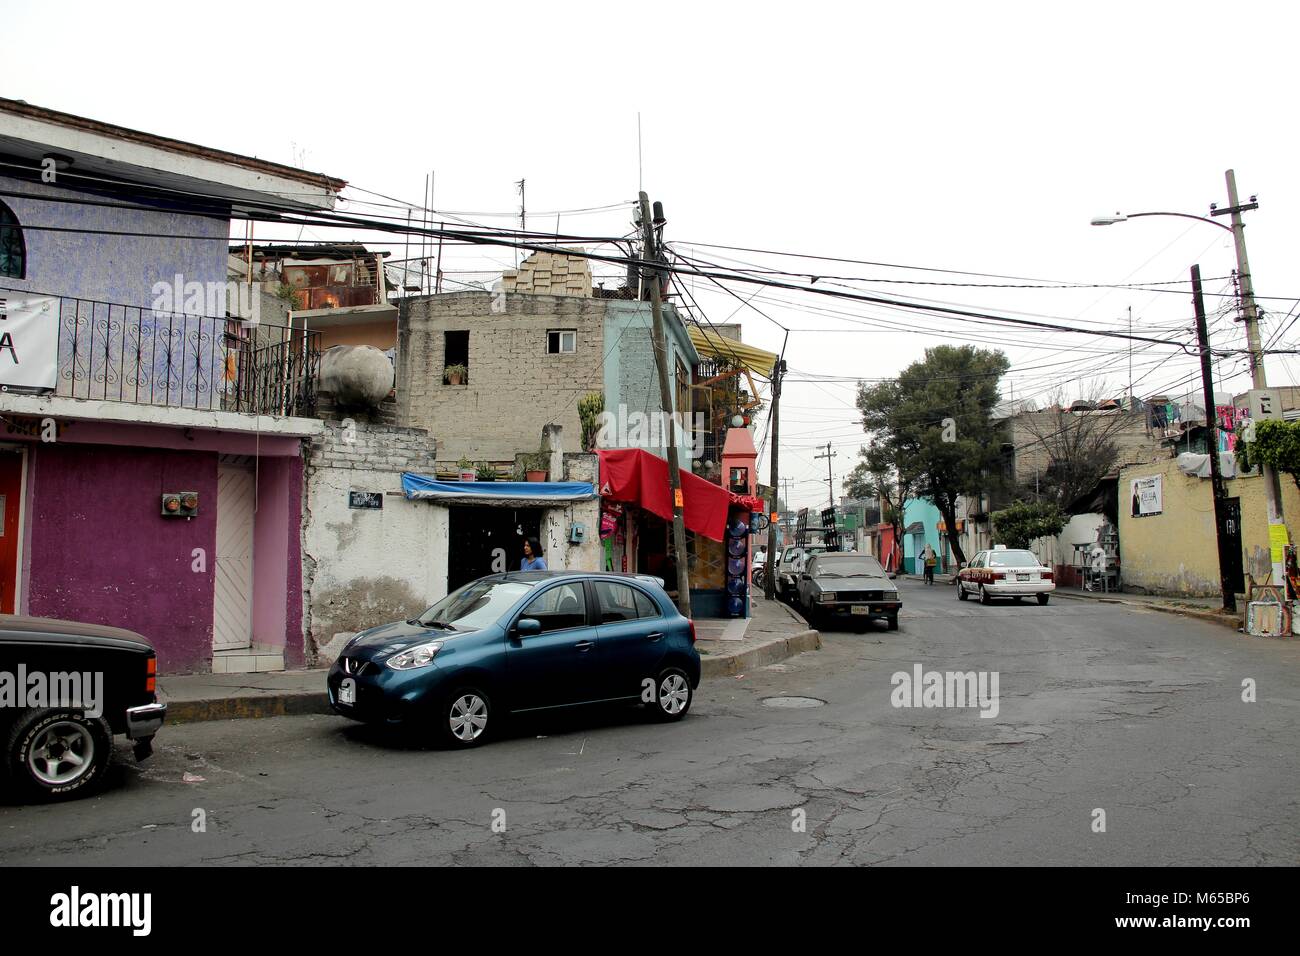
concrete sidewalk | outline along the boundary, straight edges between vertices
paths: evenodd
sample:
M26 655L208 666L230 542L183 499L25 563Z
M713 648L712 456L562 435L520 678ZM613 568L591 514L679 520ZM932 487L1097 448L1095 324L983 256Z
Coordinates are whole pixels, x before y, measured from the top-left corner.
M158 679L160 699L168 704L167 722L173 723L276 716L331 713L325 688L327 669L311 669L255 674L204 674L163 676ZM702 677L708 679L742 674L754 668L822 647L819 632L810 628L796 613L778 601L769 602L755 596L750 620L697 619L697 647L702 657ZM722 640L723 636L733 636L740 632L740 640Z

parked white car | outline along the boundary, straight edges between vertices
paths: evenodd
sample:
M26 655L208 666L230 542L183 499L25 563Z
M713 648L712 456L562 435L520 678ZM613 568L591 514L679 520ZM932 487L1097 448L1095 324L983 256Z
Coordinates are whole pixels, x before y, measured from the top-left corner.
M1018 602L1024 597L1033 596L1041 606L1047 604L1051 592L1055 590L1054 570L1043 565L1031 551L994 546L995 548L977 553L968 565L958 572L957 591L959 600L966 600L973 594L978 595L982 604L990 604L993 599L1008 598Z

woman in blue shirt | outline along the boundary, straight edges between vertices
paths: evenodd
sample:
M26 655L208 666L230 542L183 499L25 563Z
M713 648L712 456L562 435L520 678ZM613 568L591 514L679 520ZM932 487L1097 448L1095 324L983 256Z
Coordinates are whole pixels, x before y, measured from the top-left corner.
M525 540L523 547L523 557L520 568L521 571L536 570L546 570L547 567L539 540L534 537L530 537Z

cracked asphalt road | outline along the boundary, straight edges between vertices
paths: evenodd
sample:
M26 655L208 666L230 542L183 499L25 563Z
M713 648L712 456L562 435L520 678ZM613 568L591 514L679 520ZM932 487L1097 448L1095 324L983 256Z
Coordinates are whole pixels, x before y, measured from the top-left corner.
M1057 599L1047 606L959 604L951 587L903 581L904 609L900 631L825 632L825 648L744 675L704 682L687 719L671 726L648 723L632 710L524 721L492 744L467 752L443 751L331 717L293 717L165 727L154 759L138 767L120 750L115 787L95 798L53 806L0 806L0 865L487 864L992 865L1295 865L1300 862L1300 756L1300 643L1249 638L1210 624L1132 607ZM998 671L1001 703L996 719L980 718L978 709L894 708L890 676L919 662L925 670ZM770 707L763 698L795 695L825 700L821 708ZM1242 680L1256 681L1257 702L1242 702ZM1094 809L1105 810L1106 832L1093 832ZM206 815L206 832L193 832L196 809Z

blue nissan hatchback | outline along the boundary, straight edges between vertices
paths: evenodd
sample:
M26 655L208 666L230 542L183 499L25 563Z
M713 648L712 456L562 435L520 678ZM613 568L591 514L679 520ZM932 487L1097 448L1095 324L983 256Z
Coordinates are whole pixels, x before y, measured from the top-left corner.
M677 721L687 714L702 671L693 622L681 615L655 578L610 573L531 571L487 576L467 584L410 621L386 624L356 634L327 674L328 695L333 709L343 716L365 722L428 725L454 747L480 744L507 714L596 703L641 701L660 720Z

